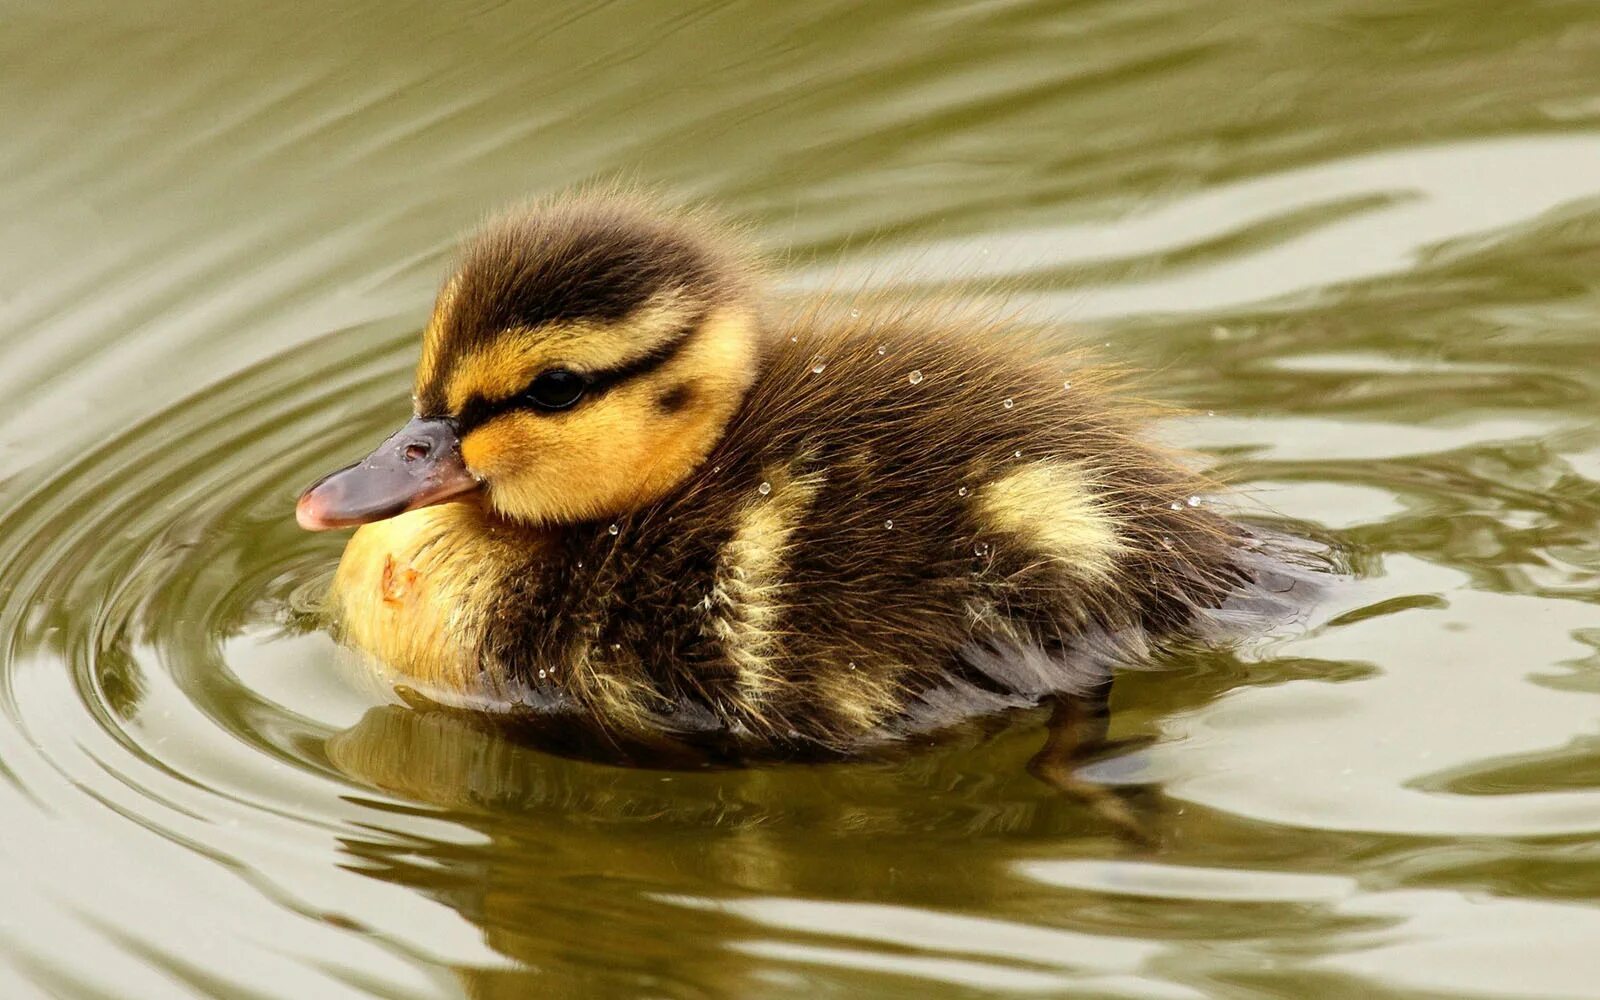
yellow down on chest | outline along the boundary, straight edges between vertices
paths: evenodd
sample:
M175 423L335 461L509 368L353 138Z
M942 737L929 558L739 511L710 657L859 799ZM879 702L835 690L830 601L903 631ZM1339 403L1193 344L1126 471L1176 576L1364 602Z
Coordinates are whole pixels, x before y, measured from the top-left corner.
M391 519L362 526L349 540L335 576L330 604L344 643L371 657L390 682L411 684L443 693L476 694L480 679L478 648L506 569L529 542L514 543L474 505L453 503L419 509Z

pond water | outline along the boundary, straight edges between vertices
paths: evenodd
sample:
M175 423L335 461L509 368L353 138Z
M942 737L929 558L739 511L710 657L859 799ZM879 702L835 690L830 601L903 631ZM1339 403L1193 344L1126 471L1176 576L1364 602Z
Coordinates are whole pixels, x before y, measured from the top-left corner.
M0 457L0 979L5 997L965 997L1595 996L1600 957L1600 21L1591 2L1181 2L445 3L233 4L8 3L0 20ZM795 295L834 282L1019 290L1020 302L1150 374L1151 390L1194 411L1160 433L1210 455L1266 515L1337 546L1354 573L1303 628L1122 678L1113 697L1112 735L1137 741L1086 774L1139 799L1155 825L1156 845L1139 848L1025 774L1041 720L895 762L694 773L628 770L555 758L389 703L352 675L325 634L299 626L343 539L299 533L290 514L297 487L373 442L404 413L419 329L457 237L492 206L587 179L620 175L711 201L749 224Z

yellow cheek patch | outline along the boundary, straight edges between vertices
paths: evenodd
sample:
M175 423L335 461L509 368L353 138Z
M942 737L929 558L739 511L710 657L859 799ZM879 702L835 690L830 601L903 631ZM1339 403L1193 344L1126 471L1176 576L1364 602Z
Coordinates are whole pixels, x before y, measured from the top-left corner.
M1095 497L1092 481L1080 467L1060 462L1036 462L985 487L979 497L978 511L990 527L1022 538L1078 576L1109 581L1116 568L1118 558L1128 547L1117 533L1114 520Z
M462 456L469 470L480 476L492 476L523 463L537 460L536 456L528 455L534 445L520 425L537 418L532 415L512 413L502 416L469 432L461 441Z
M466 436L462 453L471 471L486 478L491 505L503 515L527 522L568 522L616 514L635 508L656 485L652 470L661 458L672 451L666 428L656 422L654 400L645 386L619 386L597 399L582 402L573 410L559 414L513 413L501 416Z

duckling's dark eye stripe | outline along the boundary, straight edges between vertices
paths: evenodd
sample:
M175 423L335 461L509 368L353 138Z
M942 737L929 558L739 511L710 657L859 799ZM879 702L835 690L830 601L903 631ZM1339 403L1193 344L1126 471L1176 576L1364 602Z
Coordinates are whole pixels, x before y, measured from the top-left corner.
M640 356L615 367L587 372L577 372L584 381L583 395L576 405L581 406L584 401L595 397L622 383L647 374L665 365L678 355L700 324L698 317L673 337ZM489 400L477 395L470 397L455 420L460 434L464 434L488 421L511 411L538 409L526 399L527 388L504 399Z

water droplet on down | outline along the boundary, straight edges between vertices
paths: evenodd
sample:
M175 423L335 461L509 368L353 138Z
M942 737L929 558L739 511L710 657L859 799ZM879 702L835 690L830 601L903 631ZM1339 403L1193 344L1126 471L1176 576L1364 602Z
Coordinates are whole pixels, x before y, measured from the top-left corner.
M916 385L923 381L923 376L920 370L913 370L908 377L909 384Z
M758 492L762 495L767 495L771 493L772 487L769 481L762 481L758 487Z
M1010 397L1003 400L1002 405L1004 409L1009 410L1013 408L1014 402Z
M608 528L608 534L615 536L619 534L619 526L615 523L611 523Z

